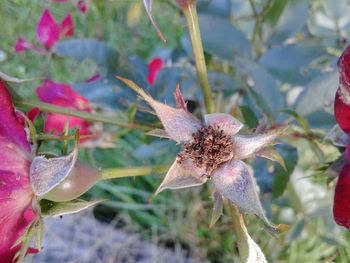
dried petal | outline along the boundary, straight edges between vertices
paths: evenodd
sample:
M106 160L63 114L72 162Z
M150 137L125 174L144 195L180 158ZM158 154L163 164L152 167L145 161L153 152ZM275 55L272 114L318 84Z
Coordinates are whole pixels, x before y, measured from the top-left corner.
M214 185L219 193L239 207L242 210L247 213L253 213L265 222L269 224L264 214L258 195L258 188L254 178L251 170L244 162L240 161L231 161L224 164L219 168L212 173L212 180Z
M213 211L211 220L210 227L214 226L214 225L218 220L221 216L223 212L223 199L221 194L216 190L215 190L212 195L213 201Z
M163 68L164 67L164 63L162 59L160 58L154 58L148 65L148 72L147 81L150 86L153 86L157 77L159 73Z
M210 125L214 127L217 126L222 130L226 133L225 134L230 136L234 135L239 132L244 125L238 120L236 119L232 116L228 114L220 113L215 113L213 114L206 114L204 118L207 126Z
M64 180L70 173L73 168L77 158L77 148L71 152L73 153L66 156L48 159L44 156L36 156L31 163L29 175L32 188L34 192L37 196L42 196L50 191Z
M196 132L201 126L200 121L193 115L187 111L180 109L176 109L168 106L155 100L133 82L127 79L121 77L117 77L122 81L139 94L144 100L150 104L150 105L155 111L158 117L161 121L166 131L173 140L180 143L188 141L192 139L192 134Z
M68 38L73 36L74 32L74 28L72 15L70 13L66 15L66 16L63 20L60 26L60 36L63 36Z
M47 48L51 48L58 41L60 37L60 26L56 23L49 10L46 9L43 13L41 18L37 26L37 36L38 40L41 44Z
M170 168L161 184L157 190L155 194L156 195L162 191L166 189L178 189L185 188L202 185L207 181L206 177L202 176L206 171L197 167L194 164L190 159L186 159L180 165L177 159Z
M234 145L234 158L237 159L243 159L248 158L252 156L263 149L264 148L270 146L274 144L274 140L278 137L281 132L281 130L276 130L269 133L265 134L246 136L242 135L237 135L232 138Z

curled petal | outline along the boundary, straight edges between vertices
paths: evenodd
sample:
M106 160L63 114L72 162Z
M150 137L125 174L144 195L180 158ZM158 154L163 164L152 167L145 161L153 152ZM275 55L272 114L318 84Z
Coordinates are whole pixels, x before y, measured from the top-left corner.
M42 196L50 191L62 182L69 175L73 168L77 158L77 148L72 153L66 156L48 159L43 156L38 156L34 158L31 164L30 169L29 175L32 188L34 192L37 196Z
M230 136L234 135L239 132L244 125L238 120L236 119L232 116L228 114L220 113L215 113L213 114L206 114L204 118L205 118L205 121L206 125L217 126L225 132L225 134L229 135Z
M166 175L163 181L157 190L155 194L156 195L166 189L177 189L186 188L190 187L197 186L204 184L207 180L206 176L202 176L206 170L196 167L195 165L189 158L180 163L177 160L173 163Z
M247 136L241 135L237 135L232 138L234 145L234 158L237 159L244 159L253 156L264 148L270 146L274 144L274 140L278 137L281 131L277 130L270 133L264 134Z
M240 161L231 161L226 163L212 173L212 180L214 185L219 193L236 205L243 211L247 213L252 213L258 216L262 220L268 224L268 221L265 216L258 195L258 188L254 178L251 170L244 162Z
M63 20L60 26L60 36L63 36L68 38L73 36L74 32L74 28L72 15L69 13Z
M51 48L58 41L60 37L60 26L56 23L49 10L46 9L43 13L41 18L37 26L37 36L38 40L41 44L47 48Z
M176 109L155 100L140 88L133 82L127 79L121 77L117 77L127 85L138 93L155 111L158 117L161 121L165 129L168 134L174 141L182 143L188 141L192 139L192 134L196 132L201 126L200 121L193 115L187 111L183 109Z

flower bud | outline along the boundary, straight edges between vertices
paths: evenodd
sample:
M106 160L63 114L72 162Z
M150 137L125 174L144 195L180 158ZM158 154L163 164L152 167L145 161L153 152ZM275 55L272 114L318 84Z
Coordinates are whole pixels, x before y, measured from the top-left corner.
M93 186L95 185L100 178L100 173L98 169L94 168L83 163L79 161L77 161L74 168L64 181L43 197L46 199L57 202L64 202L72 200L77 198L89 190Z

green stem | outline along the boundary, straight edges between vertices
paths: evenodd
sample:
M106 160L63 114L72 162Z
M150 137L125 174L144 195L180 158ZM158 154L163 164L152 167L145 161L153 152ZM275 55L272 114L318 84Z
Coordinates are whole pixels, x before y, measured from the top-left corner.
M202 91L206 108L208 113L214 113L214 103L212 97L211 92L204 55L201 37L200 32L196 7L196 1L193 1L186 6L186 7L182 9L185 15L187 22L189 30L189 34L191 39L193 51L195 58L197 73L199 81Z
M116 117L109 117L99 114L92 114L87 112L74 110L66 108L59 107L49 104L37 101L32 101L14 100L14 104L18 107L29 109L36 107L40 109L41 111L46 112L55 113L70 116L77 117L88 121L95 122L101 122L115 125L120 127L127 128L134 128L142 130L152 130L152 128L150 127L131 123L127 123L116 120Z
M235 205L231 203L229 203L230 212L231 212L233 230L236 237L239 253L240 259L242 263L245 263L248 257L248 253L247 252L248 250L246 232L245 234L246 228L241 213Z
M111 179L128 177L141 176L145 176L155 174L159 174L166 173L169 168L169 166L159 166L149 167L145 166L143 167L123 168L112 168L102 169L101 174L101 180L106 180Z

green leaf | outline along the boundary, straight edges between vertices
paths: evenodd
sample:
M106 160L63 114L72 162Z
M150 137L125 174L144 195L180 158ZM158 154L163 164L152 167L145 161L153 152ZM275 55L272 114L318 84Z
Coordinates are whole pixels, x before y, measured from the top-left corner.
M274 166L274 170L273 175L274 173L273 190L273 194L276 198L277 197L281 196L286 188L291 174L296 166L298 159L298 157L297 150L293 147L289 145L283 144L285 145L279 145L278 148L284 160L285 164L285 169L281 166L277 165Z
M206 15L199 15L199 21L204 49L207 52L211 54L219 57L225 60L232 61L236 55L247 58L251 57L252 49L250 42L247 39L244 34L233 26L228 19Z
M99 203L103 201L101 200L88 201L77 199L72 201L66 202L55 202L44 199L40 201L41 213L42 217L55 217L70 214L76 213L86 209Z
M243 116L245 124L251 129L255 128L259 125L259 121L258 121L257 117L252 109L248 106L240 106L240 110Z

